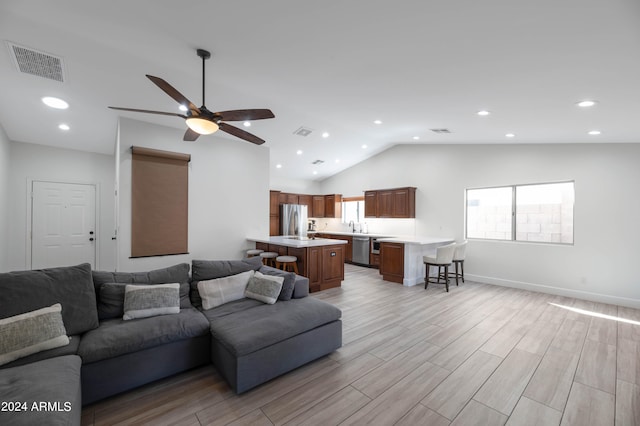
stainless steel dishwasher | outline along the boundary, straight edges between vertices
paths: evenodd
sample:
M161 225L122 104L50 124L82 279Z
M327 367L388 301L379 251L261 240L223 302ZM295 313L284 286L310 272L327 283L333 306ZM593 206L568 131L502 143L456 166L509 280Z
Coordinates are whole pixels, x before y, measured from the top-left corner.
M354 263L369 266L370 237L353 236L352 253L352 262Z

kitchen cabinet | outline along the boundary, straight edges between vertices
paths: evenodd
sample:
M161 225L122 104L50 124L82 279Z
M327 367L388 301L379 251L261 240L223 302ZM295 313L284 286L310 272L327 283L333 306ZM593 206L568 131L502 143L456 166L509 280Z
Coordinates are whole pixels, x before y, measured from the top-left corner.
M269 219L269 235L272 236L276 236L281 234L280 231L280 216L278 215L276 216L270 216Z
M305 195L301 194L299 195L298 196L298 204L304 205L307 206L307 212L308 218L314 217L313 214L313 205L312 196L310 195Z
M288 255L297 257L297 264L299 273L309 279L309 291L313 292L335 287L340 287L341 283L344 279L344 268L345 244L333 244L330 242L326 245L307 247L293 247L270 243L256 242L256 248L266 251L271 251L276 252L280 255Z
M279 209L281 192L271 190L269 200L270 200L269 211L269 235L272 236L280 235L280 214Z
M415 218L415 197L416 187L399 188L365 191L365 217L390 218Z
M298 194L286 194L286 204L299 204L299 198Z
M400 243L384 242L380 242L380 266L379 271L383 278L383 280L403 284L404 272L404 244Z
M326 217L325 216L325 197L321 195L316 195L312 196L312 203L313 207L312 209L314 214L315 215L311 217L322 218Z
M342 196L339 194L333 194L331 195L324 195L325 201L324 217L329 218L342 218Z
M365 218L374 218L378 217L377 212L377 197L378 191L365 191L364 197L365 201L364 214Z
M344 247L345 254L344 255L344 262L352 262L353 242L353 236L347 236L339 234L316 234L316 238L325 238L342 240L348 242Z

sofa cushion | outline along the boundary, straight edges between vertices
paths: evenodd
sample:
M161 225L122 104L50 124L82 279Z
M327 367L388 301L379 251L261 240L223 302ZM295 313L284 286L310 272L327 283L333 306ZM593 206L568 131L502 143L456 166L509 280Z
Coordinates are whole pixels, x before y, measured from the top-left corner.
M69 340L69 344L63 346L40 352L21 358L7 364L0 366L0 369L8 368L23 365L47 359L69 355L76 355L78 350L79 345L81 338L78 334L73 336L68 336Z
M124 311L123 320L129 320L140 318L144 318L161 315L176 314L180 312L180 303L179 290L180 284L174 283L172 284L142 285L136 285L128 284L125 289L124 306Z
M15 360L29 355L69 344L69 340L62 320L60 303L44 308L21 314L0 320L0 366Z
M101 320L111 318L123 317L122 305L124 301L124 286L119 290L117 286L111 285L107 292L105 299L101 297L103 293L102 286L107 283L112 284L116 283L127 284L155 284L180 283L180 308L187 308L192 307L189 296L190 289L189 282L189 264L183 263L166 268L159 269L146 272L121 272L93 271L92 276L98 298L98 313Z
M224 312L218 308L202 312L209 319L212 336L236 356L243 356L341 318L341 310L330 304L311 297L301 299L293 299L289 301L283 301L270 305L262 304L240 310L228 310Z
M254 276L250 280L244 293L245 297L257 300L267 304L274 304L277 300L283 285L284 277L279 277L266 275L256 272Z
M192 260L192 267L191 300L194 306L198 307L202 307L202 301L199 294L197 285L199 281L209 280L234 275L251 270L256 272L262 265L262 260L258 257L254 257L241 260L233 260L229 261L221 260Z
M84 363L89 363L130 353L183 339L204 335L209 331L209 324L201 312L193 308L181 309L179 314L137 319L132 321L125 321L121 319L112 319L101 321L100 327L83 335L77 354L82 357Z
M62 304L62 317L67 333L71 335L85 332L98 326L98 317L96 303L96 296L91 276L91 267L89 263L76 266L4 273L0 274L0 318L4 318L46 307L58 303Z
M0 411L0 425L80 425L82 408L80 375L81 369L81 359L74 355L70 355L40 361L17 367L0 370L0 401L10 402L20 402L26 404L28 411L14 412ZM35 403L38 408L42 402L51 405L49 409L32 409Z
M266 266L262 266L259 270L260 273L267 275L275 276L284 278L282 288L278 297L278 300L289 300L292 298L295 286L296 274L289 272L284 271L270 267Z

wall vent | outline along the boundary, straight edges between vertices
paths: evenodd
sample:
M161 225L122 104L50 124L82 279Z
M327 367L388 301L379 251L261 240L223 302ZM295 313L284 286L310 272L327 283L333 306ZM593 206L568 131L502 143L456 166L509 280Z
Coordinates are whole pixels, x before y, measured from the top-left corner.
M435 129L430 129L432 132L440 134L448 134L452 132L448 129L444 128L437 128Z
M311 163L311 164L315 165L319 165L324 163L324 161L319 159L316 160Z
M18 71L24 73L61 82L64 82L64 69L62 59L58 57L33 49L7 42L11 52L11 56Z
M309 135L312 131L311 129L302 126L292 133L294 133L294 134L305 137Z

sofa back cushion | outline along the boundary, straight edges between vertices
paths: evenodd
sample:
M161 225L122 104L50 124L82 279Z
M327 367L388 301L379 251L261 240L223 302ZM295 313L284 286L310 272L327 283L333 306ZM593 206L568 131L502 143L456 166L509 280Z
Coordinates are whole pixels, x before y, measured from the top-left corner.
M195 307L202 307L202 302L198 290L198 282L210 280L239 274L240 273L250 271L256 271L262 267L262 262L260 257L253 257L240 260L193 260L192 264L191 301Z
M183 263L171 267L154 270L146 272L121 272L93 271L93 282L95 286L95 291L98 296L98 313L101 320L123 316L123 309L125 289L125 284L159 284L180 283L180 309L192 307L189 297L189 264Z
M99 326L96 302L96 295L91 277L91 265L87 263L76 266L53 268L38 270L12 272L0 274L0 318L5 318L47 307L58 303L62 304L62 317L68 335L80 334Z

